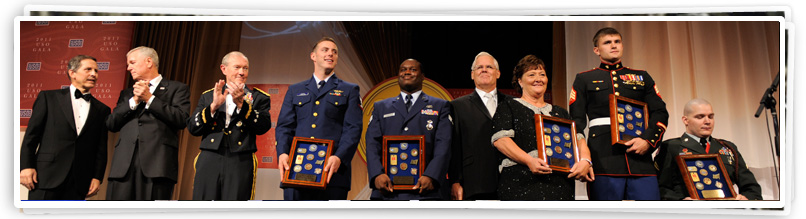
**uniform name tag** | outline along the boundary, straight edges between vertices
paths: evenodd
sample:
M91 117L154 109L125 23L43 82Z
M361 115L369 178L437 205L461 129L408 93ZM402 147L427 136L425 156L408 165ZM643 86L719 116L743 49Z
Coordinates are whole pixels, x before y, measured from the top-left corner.
M307 96L310 94L307 92L303 93L300 93L296 95L298 96Z
M393 111L392 113L388 113L383 115L383 118L391 117L395 116L395 114Z

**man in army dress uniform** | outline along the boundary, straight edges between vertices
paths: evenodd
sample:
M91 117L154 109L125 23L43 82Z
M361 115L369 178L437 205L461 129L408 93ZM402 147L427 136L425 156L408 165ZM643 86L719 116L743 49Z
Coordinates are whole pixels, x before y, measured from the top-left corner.
M400 66L398 80L400 88L400 96L388 98L374 103L374 109L366 132L367 158L367 165L370 188L374 189L370 199L377 200L404 200L447 199L447 195L443 196L442 193L450 189L446 176L450 157L452 125L449 120L450 106L448 101L426 95L422 90L422 84L424 79L419 62L413 59L407 59ZM426 145L417 153L424 153L425 169L420 170L422 175L412 187L413 191L396 191L392 189L393 183L382 164L383 137L389 135L424 135ZM409 164L402 162L396 167L400 172L409 171L413 174L417 173L415 164ZM401 153L400 160L405 162L406 158Z
M315 44L310 55L314 65L314 72L312 78L290 86L284 98L275 133L277 144L278 166L283 177L285 171L289 171L289 151L294 137L307 137L333 140L333 155L328 158L327 165L323 170L327 175L327 190L323 191L314 189L292 188L284 188L284 200L345 200L351 184L351 161L354 155L361 135L362 125L362 113L358 85L344 81L336 77L334 70L338 60L338 49L333 39L329 37L324 37Z
M690 101L685 105L682 120L686 127L686 131L681 137L668 140L663 142L660 151L655 160L661 170L659 174L660 193L663 200L691 200L676 162L676 157L680 155L693 154L719 154L729 177L733 183L737 185L739 190L735 200L762 200L761 188L736 147L732 142L714 138L712 135L715 124L714 115L711 104L707 101L702 99L695 99Z
M590 200L659 200L659 195L656 174L651 155L662 139L668 119L668 113L654 81L646 71L626 68L621 61L623 53L622 36L617 30L608 27L598 30L593 39L594 47L592 51L602 59L600 66L589 71L579 73L574 80L569 102L570 114L576 123L577 139L585 140L584 129L589 126L588 141L592 156L596 180L589 184ZM609 94L620 96L647 103L649 122L640 136L625 142L626 146L611 145Z
M203 93L192 117L187 120L187 128L193 136L204 136L199 146L201 150L194 163L195 173L193 189L193 200L248 200L254 198L254 185L257 166L257 160L254 154L257 150L256 143L256 136L266 133L271 127L270 111L270 96L257 88L250 89L245 85L249 74L249 65L248 58L240 52L234 51L225 55L220 66L222 72L226 78L226 85L224 80L219 80L213 88Z

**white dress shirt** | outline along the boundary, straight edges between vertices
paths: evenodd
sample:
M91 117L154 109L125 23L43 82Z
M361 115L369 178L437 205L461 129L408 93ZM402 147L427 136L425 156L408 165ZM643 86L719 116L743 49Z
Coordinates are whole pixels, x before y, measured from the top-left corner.
M76 127L77 134L80 134L83 127L87 119L89 111L90 105L90 101L82 98L75 98L74 94L77 89L74 85L70 85L70 95L72 106L74 119ZM85 95L89 94L89 92L86 92Z

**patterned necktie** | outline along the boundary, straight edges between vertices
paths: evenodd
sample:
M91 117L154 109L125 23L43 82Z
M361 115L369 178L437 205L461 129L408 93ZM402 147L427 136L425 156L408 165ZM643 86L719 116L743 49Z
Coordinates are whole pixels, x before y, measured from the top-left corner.
M491 93L487 93L484 97L487 99L486 106L491 117L493 117L495 113L497 105L496 101L492 98L494 97Z
M405 98L405 103L407 111L407 112L409 111L411 106L412 106L412 96L411 94L407 94Z

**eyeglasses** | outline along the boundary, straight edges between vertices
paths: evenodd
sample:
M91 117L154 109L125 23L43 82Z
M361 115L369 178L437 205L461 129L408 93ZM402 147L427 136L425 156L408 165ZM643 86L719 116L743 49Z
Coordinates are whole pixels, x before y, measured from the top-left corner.
M474 70L478 71L482 70L486 68L488 70L495 70L496 68L494 66L490 65L478 65L480 66L475 66Z

